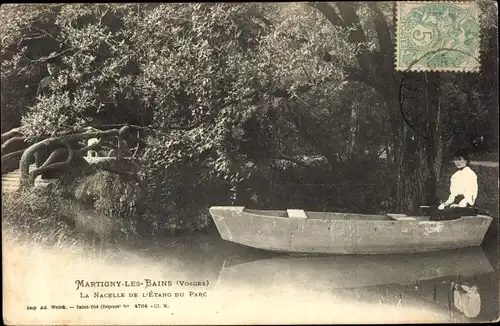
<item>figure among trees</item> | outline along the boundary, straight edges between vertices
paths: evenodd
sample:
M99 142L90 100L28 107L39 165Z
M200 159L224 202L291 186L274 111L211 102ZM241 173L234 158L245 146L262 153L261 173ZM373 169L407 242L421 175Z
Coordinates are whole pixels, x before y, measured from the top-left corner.
M42 62L46 62L46 66L49 76L44 77L39 83L37 91L37 97L42 96L48 96L50 93L50 85L56 77L59 71L61 62L59 58L55 52L51 52L47 58L43 58Z

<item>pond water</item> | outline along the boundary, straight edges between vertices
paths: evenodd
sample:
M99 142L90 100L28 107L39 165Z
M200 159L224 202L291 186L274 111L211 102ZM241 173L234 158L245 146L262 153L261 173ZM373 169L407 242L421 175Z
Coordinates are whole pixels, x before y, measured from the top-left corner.
M404 255L347 256L319 256L276 254L234 244L221 240L216 230L208 233L192 235L153 243L145 243L136 252L143 259L174 266L183 273L186 279L210 281L210 291L221 294L228 301L246 311L258 311L262 322L349 322L361 323L410 322L471 322L496 320L499 315L498 244L490 238L483 247L431 253ZM293 319L282 319L283 315Z
M360 256L339 255L321 256L276 254L222 241L216 229L205 232L154 241L146 241L129 248L113 245L81 251L72 249L59 251L19 246L4 246L4 293L8 293L4 302L4 316L7 311L11 324L70 324L70 320L77 324L202 324L369 323L435 323L492 321L499 318L499 299L498 234L490 234L481 247L421 254ZM53 304L67 305L74 308L63 310L26 310L27 306L39 307ZM107 304L96 310L76 307ZM101 286L99 282L108 282L111 286ZM133 292L137 297L129 298ZM118 306L119 310L108 308ZM140 309L148 304L148 309Z

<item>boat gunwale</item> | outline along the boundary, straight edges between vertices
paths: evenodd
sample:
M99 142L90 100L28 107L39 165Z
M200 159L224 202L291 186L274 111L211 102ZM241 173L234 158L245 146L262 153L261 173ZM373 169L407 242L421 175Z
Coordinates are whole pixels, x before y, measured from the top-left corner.
M453 222L461 221L469 219L483 219L492 221L493 219L491 216L480 214L473 216L462 216L456 219L435 221L423 220L413 219L415 220L399 220L395 219L391 220L369 220L357 219L353 220L337 219L324 219L312 218L308 217L304 219L298 219L287 217L269 215L252 213L244 210L247 208L242 208L241 213L257 217L282 220L305 221L309 220L318 221L333 221L364 222L362 223L370 222L374 222L381 223L379 222L394 223L400 222L407 223L442 223L449 224ZM387 215L371 214L342 213L341 214L351 215L372 216L391 217ZM308 211L304 210L307 216L307 212L318 213L322 213L324 212ZM406 217L412 217L414 216L408 215ZM259 211L258 209L253 211ZM280 210L274 210L277 211L282 211Z

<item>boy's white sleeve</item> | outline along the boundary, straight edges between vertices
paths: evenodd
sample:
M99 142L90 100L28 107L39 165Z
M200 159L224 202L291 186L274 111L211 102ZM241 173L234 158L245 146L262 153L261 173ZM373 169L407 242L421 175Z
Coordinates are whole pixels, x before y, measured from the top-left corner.
M466 207L468 203L469 205L473 206L477 197L478 191L477 175L472 171L471 172L471 173L467 175L467 178L462 182L465 182L465 189L464 198L460 201L459 206L462 207Z
M478 187L477 176L473 171L471 174L470 180L471 188L470 186L470 191L468 194L468 202L471 206L474 205L476 199L478 194Z
M455 178L452 177L450 181L450 189L449 187L450 194L448 198L444 203L445 205L449 205L453 203L457 195L458 187L457 187Z

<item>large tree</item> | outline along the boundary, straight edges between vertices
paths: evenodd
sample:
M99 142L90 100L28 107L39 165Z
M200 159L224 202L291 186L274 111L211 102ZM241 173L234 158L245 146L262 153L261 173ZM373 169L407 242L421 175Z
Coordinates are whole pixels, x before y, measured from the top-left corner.
M497 8L491 1L477 1L482 10L485 25L482 49L486 54L482 61L482 73L478 75L439 73L429 73L397 72L394 68L394 40L392 12L393 3L385 2L356 3L352 2L324 3L315 3L309 4L324 15L333 26L349 28L348 41L354 44L366 44L367 40L376 39L375 47L365 47L356 55L357 64L345 69L349 79L361 82L372 87L383 97L388 113L388 122L392 129L393 159L398 172L397 187L398 209L403 210L414 210L426 201L435 201L436 184L439 175L444 147L456 141L456 135L470 135L471 129L479 130L481 122L485 121L478 111L489 112L490 122L490 130L498 130L498 97L491 87L478 88L474 85L498 85L498 76L491 71L497 71L497 48L493 39L497 39L497 29L491 18L497 14ZM498 133L495 131L489 140L492 144L498 145ZM466 139L460 146L473 145L473 139ZM467 106L460 99L462 93L467 95ZM451 101L458 101L458 108L452 106ZM476 121L480 123L467 125L466 121ZM413 92L418 96L409 97L408 92ZM425 99L421 102L415 101L419 97ZM408 108L416 103L418 107Z
M397 171L397 194L400 210L408 210L432 199L446 145L457 141L457 133L472 139L498 139L498 133L470 136L487 120L495 128L495 94L496 74L487 69L482 75L403 73L394 71L393 3L318 2L314 3L182 4L131 4L2 6L2 84L2 105L2 119L8 116L8 122L22 120L22 127L9 135L22 136L17 140L30 143L89 130L115 133L124 125L132 125L141 140L135 157L141 160L144 174L150 176L176 169L189 161L201 180L224 180L233 187L241 180L246 162L250 161L269 166L276 158L300 163L292 156L299 151L325 156L333 171L347 171L339 168L368 158L375 161L384 150L389 170ZM52 51L62 67L49 85L49 93L39 98L35 98L38 82L46 75L43 59ZM482 64L488 67L496 64L496 27L489 21L484 38ZM67 159L65 144L60 142L52 149L60 152L62 162ZM416 93L424 102L407 101ZM13 94L20 95L24 101L16 101ZM137 144L137 134L133 138L129 145ZM79 155L81 148L72 148Z

